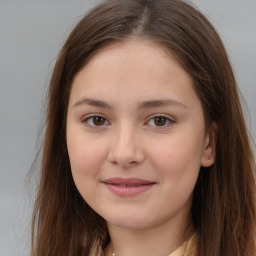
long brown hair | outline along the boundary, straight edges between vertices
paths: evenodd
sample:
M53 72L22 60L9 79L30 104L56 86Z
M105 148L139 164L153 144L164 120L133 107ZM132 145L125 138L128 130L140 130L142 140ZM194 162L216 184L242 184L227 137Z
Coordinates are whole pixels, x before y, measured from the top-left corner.
M208 169L201 168L198 180L194 192L192 208L192 217L194 226L199 236L198 255L203 256L254 256L256 251L255 244L256 212L255 205L255 164L241 108L236 82L226 52L220 39L214 28L204 16L192 6L180 0L107 0L88 13L74 28L60 52L55 65L49 87L45 137L44 136L39 188L33 214L31 256L51 256L95 255L105 246L109 239L105 221L87 205L77 190L72 178L66 142L66 117L69 94L74 76L89 60L95 54L107 44L131 38L142 38L160 43L177 56L180 62L193 79L194 83L194 88L200 99L203 106L206 124L214 122L217 124L216 155L215 163Z

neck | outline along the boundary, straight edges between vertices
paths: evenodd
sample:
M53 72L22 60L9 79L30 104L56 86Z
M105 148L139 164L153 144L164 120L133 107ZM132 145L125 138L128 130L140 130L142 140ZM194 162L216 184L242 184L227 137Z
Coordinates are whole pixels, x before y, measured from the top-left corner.
M183 225L178 225L177 223L167 226L165 222L164 225L159 225L155 227L146 229L132 229L114 226L115 225L108 224L109 231L111 240L105 250L105 256L112 256L114 252L114 256L139 256L143 255L152 256L158 255L159 256L168 256L186 241L190 237L193 232L192 226L186 227Z

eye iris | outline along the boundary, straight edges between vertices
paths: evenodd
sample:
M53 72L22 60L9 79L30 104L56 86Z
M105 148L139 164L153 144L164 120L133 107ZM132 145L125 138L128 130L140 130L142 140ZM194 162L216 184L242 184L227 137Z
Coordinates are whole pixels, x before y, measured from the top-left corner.
M99 126L104 125L105 121L105 118L104 118L100 116L97 116L93 117L93 123L95 126Z
M167 120L165 119L167 118L163 117L159 116L161 117L156 117L154 118L154 122L156 126L161 126L165 125Z

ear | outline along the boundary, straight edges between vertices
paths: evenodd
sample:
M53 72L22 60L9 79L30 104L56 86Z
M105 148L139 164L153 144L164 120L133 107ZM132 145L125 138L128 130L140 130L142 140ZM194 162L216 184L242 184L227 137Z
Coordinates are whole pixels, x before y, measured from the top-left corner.
M202 155L201 164L201 166L205 167L209 167L214 164L216 153L216 139L217 127L216 123L211 123L213 124L209 126L206 133L205 139L205 143Z

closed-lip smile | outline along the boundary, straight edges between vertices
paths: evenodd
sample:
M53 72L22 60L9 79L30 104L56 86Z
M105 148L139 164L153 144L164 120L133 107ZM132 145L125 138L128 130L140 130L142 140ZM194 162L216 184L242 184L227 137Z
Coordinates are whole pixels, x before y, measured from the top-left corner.
M156 183L157 182L154 182L137 178L122 178L116 177L118 178L112 178L104 180L102 182L111 192L119 196L129 197L138 195L148 190L153 187Z

